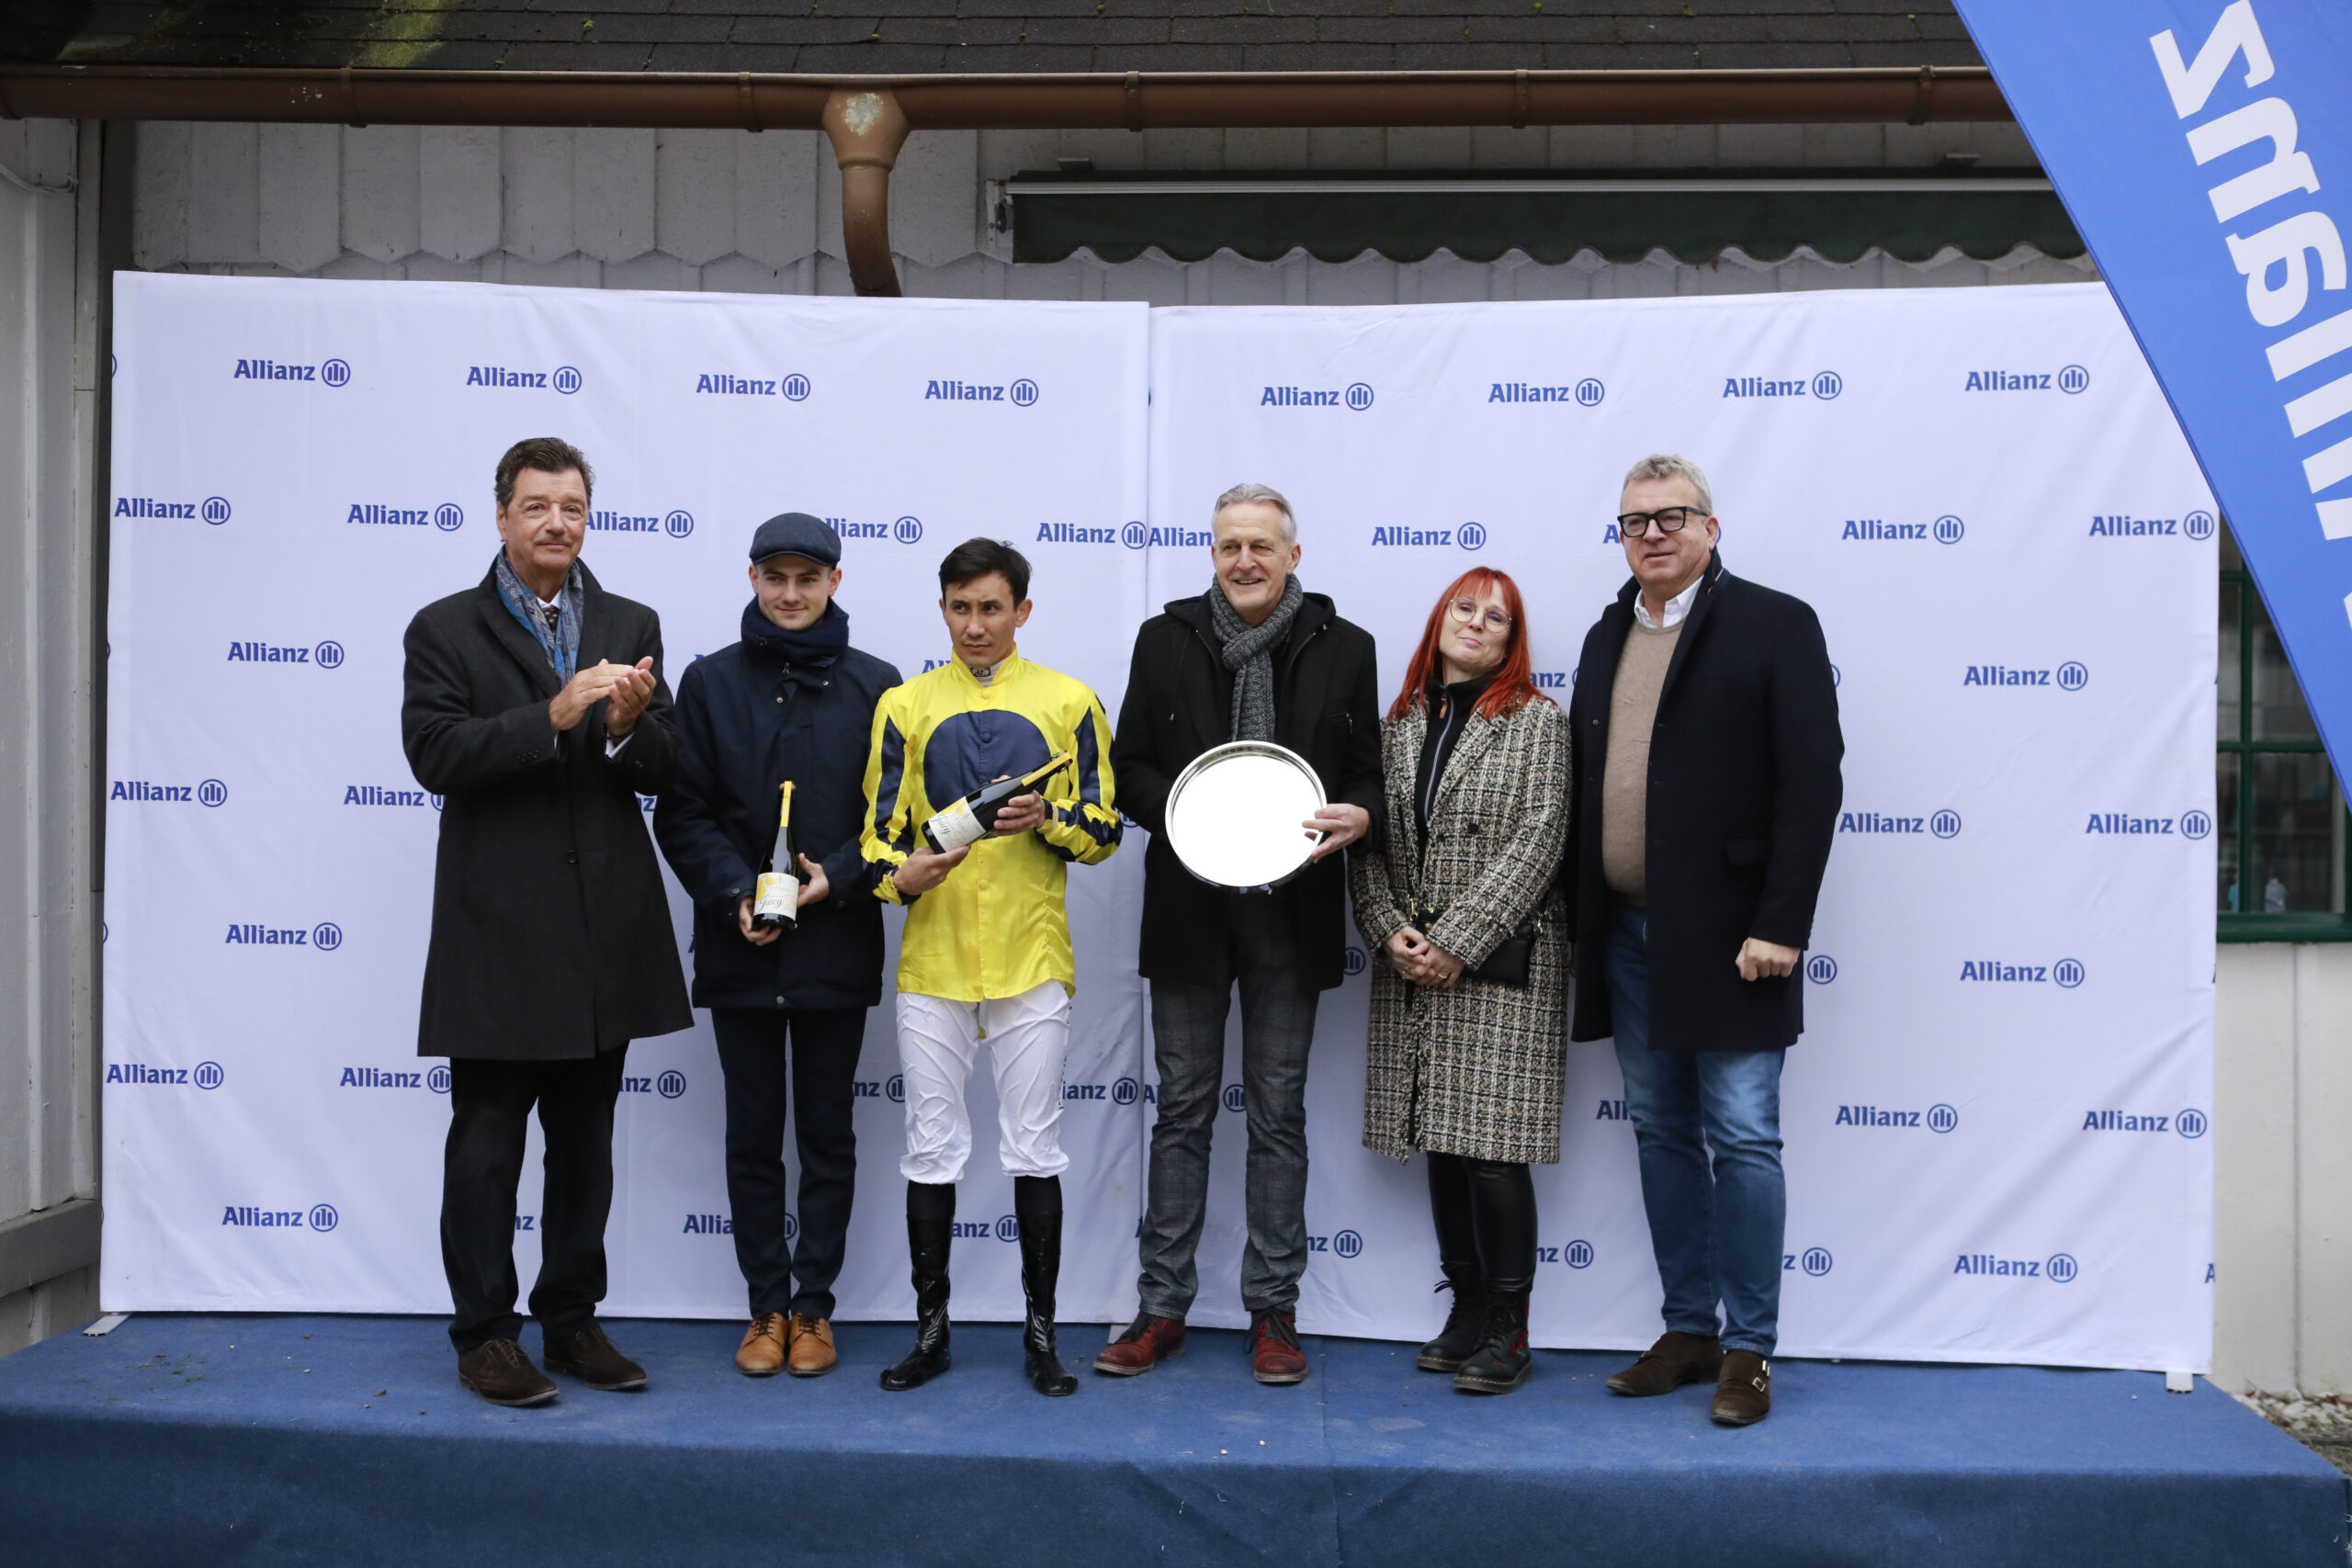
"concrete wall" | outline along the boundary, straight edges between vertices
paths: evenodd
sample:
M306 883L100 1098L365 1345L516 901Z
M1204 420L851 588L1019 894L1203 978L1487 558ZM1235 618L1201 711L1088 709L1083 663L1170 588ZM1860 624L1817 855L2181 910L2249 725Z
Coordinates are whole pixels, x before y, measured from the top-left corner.
M95 255L97 139L63 121L0 121L0 1353L96 1315L96 972L97 931L94 702L95 503L90 488L96 422Z

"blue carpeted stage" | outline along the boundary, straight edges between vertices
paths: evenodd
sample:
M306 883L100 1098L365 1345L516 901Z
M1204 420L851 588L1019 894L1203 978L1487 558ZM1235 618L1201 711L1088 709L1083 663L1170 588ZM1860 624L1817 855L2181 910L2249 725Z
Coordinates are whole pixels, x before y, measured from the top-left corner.
M415 1318L138 1316L103 1339L68 1334L0 1361L0 1562L8 1564L293 1563L847 1564L1972 1564L2340 1566L2346 1559L2346 1478L2211 1387L2169 1396L2153 1373L1781 1362L1771 1419L1744 1432L1712 1427L1703 1387L1649 1402L1611 1398L1601 1382L1623 1356L1540 1352L1534 1381L1508 1399L1471 1399L1414 1369L1409 1347L1310 1338L1314 1376L1291 1390L1254 1385L1237 1334L1200 1332L1184 1359L1132 1382L1087 1375L1076 1398L1046 1402L1020 1382L1016 1331L998 1325L957 1328L956 1371L914 1393L883 1395L874 1375L909 1339L906 1325L842 1325L842 1368L825 1380L745 1380L731 1371L732 1325L620 1322L613 1335L652 1375L645 1394L595 1394L569 1381L554 1407L504 1412L461 1393L439 1324ZM1064 1342L1084 1359L1102 1331L1072 1326Z

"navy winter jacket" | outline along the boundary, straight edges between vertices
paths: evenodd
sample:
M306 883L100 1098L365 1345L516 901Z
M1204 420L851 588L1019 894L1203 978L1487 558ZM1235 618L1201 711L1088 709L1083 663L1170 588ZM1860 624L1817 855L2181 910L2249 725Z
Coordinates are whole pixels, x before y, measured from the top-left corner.
M810 683L808 670L795 674L774 647L745 640L690 663L679 682L674 724L678 739L677 770L653 813L655 840L695 906L693 1003L699 1007L779 1010L864 1008L879 1002L884 952L881 905L872 895L876 869L860 852L865 771L876 703L901 679L894 666L854 649L845 649ZM797 929L762 948L741 936L737 913L775 840L780 783L794 781L794 829L800 852L825 868L829 897L802 911Z

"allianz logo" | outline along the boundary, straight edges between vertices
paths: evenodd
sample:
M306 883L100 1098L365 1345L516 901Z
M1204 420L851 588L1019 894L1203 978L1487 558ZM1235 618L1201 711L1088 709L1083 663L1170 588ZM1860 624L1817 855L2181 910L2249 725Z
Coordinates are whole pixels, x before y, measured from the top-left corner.
M1341 389L1313 389L1295 386L1267 386L1263 388L1259 406L1281 408L1346 408L1358 412L1367 411L1376 400L1375 390L1367 383L1358 381Z
M554 389L564 396L579 392L584 382L582 374L575 367L562 366L551 371L538 371L495 366L469 367L465 386L501 389Z
M2046 964L2016 964L1988 960L1963 960L1958 978L1962 983L2022 984L2054 984L2063 988L2076 988L2087 978L2085 965L2078 960L2066 958Z
M1537 671L1531 673L1537 689L1555 690L1566 690L1573 686L1576 671Z
M853 1084L853 1098L876 1099L886 1098L894 1103L904 1103L904 1084L901 1075L893 1075L886 1080L855 1080Z
M306 1210L273 1210L256 1206L225 1205L221 1225L251 1228L305 1229L322 1234L334 1231L339 1225L339 1213L331 1204L318 1203Z
M328 669L339 668L345 660L345 649L337 641L326 640L311 647L274 645L259 641L232 641L229 643L225 662L301 664Z
M2197 509L2179 518L2148 518L2117 514L2094 514L2088 528L2088 537L2137 537L2178 536L2199 542L2212 537L2216 530L2216 520L2211 513Z
M1981 369L1967 372L1962 390L1969 392L2001 392L2058 389L2070 395L2083 392L2089 384L2089 374L2084 367L2071 364L2055 372L2019 372L1999 369Z
M1955 838L1962 831L1963 824L1960 814L1948 808L1922 817L1912 817L1868 812L1841 812L1837 830L1841 833L1930 835L1946 840Z
M967 383L953 379L933 379L927 382L923 400L1009 402L1023 408L1035 406L1041 393L1035 381L1024 378L999 385Z
M330 358L316 364L297 364L278 362L264 357L237 359L231 378L277 381L311 381L339 389L349 382L352 373L350 364L340 358Z
M681 1234L696 1235L732 1235L731 1217L718 1213L690 1213L685 1215Z
M1505 382L1491 384L1487 401L1490 403L1573 403L1585 407L1598 406L1606 398L1605 385L1597 378L1586 378L1571 386Z
M342 802L344 806L398 807L423 807L429 805L435 811L443 808L445 796L422 791L365 784L345 785Z
M1794 1272L1800 1269L1808 1276L1816 1278L1827 1275L1834 1267L1834 1257L1827 1249L1815 1247L1799 1253L1783 1254L1783 1272Z
M133 780L111 782L109 800L134 803L197 803L210 807L217 807L226 803L229 792L224 783L217 779L208 779L193 786Z
M1000 1241L1009 1243L1017 1241L1019 1236L1018 1220L1013 1214L1004 1214L992 1224L985 1221L953 1221L953 1234L956 1238L985 1239L991 1236Z
M2089 672L2084 663L2070 660L2052 668L2018 668L1996 664L1973 664L1964 667L1962 685L1993 687L2054 686L2070 692L2082 690L2088 683Z
M447 1094L450 1089L450 1070L445 1063L417 1071L346 1066L341 1069L336 1087L344 1089L424 1089L435 1094Z
M673 1069L664 1071L656 1077L624 1077L621 1085L621 1093L657 1094L664 1100L676 1100L687 1092L687 1080L682 1072Z
M2173 1114L2129 1112L2119 1110L2095 1110L2086 1111L2079 1130L2088 1132L2161 1133L2171 1132L2185 1139L2195 1140L2203 1137L2211 1125L2203 1111L2189 1107Z
M1842 392L1842 378L1836 372L1824 370L1808 377L1787 378L1733 376L1725 378L1722 396L1726 399L1801 397L1808 394L1824 400L1836 400Z
M1948 1134L1956 1128L1960 1117L1954 1106L1939 1102L1923 1111L1890 1109L1868 1105L1839 1105L1832 1125L1868 1128L1925 1129L1939 1134Z
M695 390L697 395L748 396L780 397L796 402L807 400L812 389L807 376L795 373L774 378L743 378L726 373L699 374Z
M1562 1247L1539 1246L1536 1250L1538 1263L1561 1263L1573 1269L1582 1269L1589 1267L1596 1257L1595 1249L1588 1240L1575 1239Z
M311 929L277 928L257 923L230 923L223 944L235 945L305 946L326 952L337 951L344 942L344 933L334 922L320 922Z
M346 525L407 527L422 527L429 525L444 532L455 531L463 525L465 515L462 507L454 502L444 502L433 507L408 507L387 502L354 502L347 509Z
M844 539L858 538L888 539L893 536L891 525L878 522L859 523L842 517L828 516L821 519L838 536Z
M1944 545L1958 544L1965 536L1965 522L1956 515L1945 514L1929 523L1890 523L1881 519L1846 519L1839 538L1846 542L1924 542L1930 539Z
M118 498L112 514L116 518L198 520L214 526L225 525L233 513L232 504L226 499L216 494L199 502L174 501L152 497L126 496Z
M2080 1266L2072 1255L2061 1251L2044 1259L2012 1258L1992 1254L1959 1254L1951 1273L1982 1277L2030 1278L2045 1279L2061 1284L2070 1282L2077 1277Z
M661 533L673 538L683 539L691 536L695 525L693 514L681 509L674 509L663 514L630 514L610 510L592 510L584 526L591 531L647 534Z
M191 1086L208 1091L219 1089L225 1080L225 1072L217 1062L204 1061L193 1068L160 1066L135 1063L109 1064L104 1082L134 1086Z
M413 1071L346 1066L341 1070L337 1088L379 1089L410 1089L426 1088L428 1074L424 1070ZM432 1068L429 1076L436 1081L432 1084L433 1092L447 1093L448 1087L448 1069L444 1066Z
M1412 547L1457 546L1464 550L1475 551L1482 549L1489 537L1484 524L1472 521L1464 523L1457 528L1416 528L1406 526L1375 526L1372 531L1371 545L1375 547Z
M2200 809L2193 809L2177 817L2143 817L2122 813L2089 813L2085 834L2107 836L2177 836L2199 841L2211 834L2213 824L2211 815Z
M1328 1235L1310 1235L1307 1239L1310 1253L1329 1253L1344 1259L1351 1259L1361 1255L1364 1248L1363 1239L1359 1233L1351 1229L1345 1229Z

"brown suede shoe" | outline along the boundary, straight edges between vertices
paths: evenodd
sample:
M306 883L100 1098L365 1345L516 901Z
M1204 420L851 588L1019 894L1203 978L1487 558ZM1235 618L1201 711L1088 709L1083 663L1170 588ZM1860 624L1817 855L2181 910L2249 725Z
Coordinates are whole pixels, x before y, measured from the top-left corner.
M541 1373L514 1339L493 1339L458 1356L458 1375L461 1385L492 1404L510 1407L530 1407L556 1400L559 1387Z
M543 1348L543 1359L548 1371L577 1377L591 1389L608 1392L628 1392L644 1389L648 1381L644 1369L616 1350L597 1324L593 1323L563 1339L548 1339Z
M1179 1358L1184 1349L1186 1328L1182 1320L1152 1314L1141 1312L1127 1329L1097 1355L1092 1366L1097 1372L1115 1376L1134 1376L1148 1371L1159 1361Z
M1293 1312L1268 1310L1256 1313L1252 1337L1253 1376L1258 1382L1274 1385L1296 1384L1307 1378L1309 1366L1297 1339Z
M1724 1358L1717 1338L1668 1330L1630 1367L1608 1378L1607 1388L1622 1395L1643 1397L1663 1394L1683 1385L1717 1377Z
M1741 1427L1760 1421L1770 1412L1770 1361L1753 1351L1735 1350L1724 1354L1717 1388L1711 1409L1711 1418L1718 1424Z
M735 1355L735 1366L747 1376L765 1377L774 1375L783 1368L786 1353L787 1320L782 1313L759 1314L751 1321Z
M831 1371L838 1362L828 1319L796 1313L789 1321L789 1372L796 1377L817 1377Z

